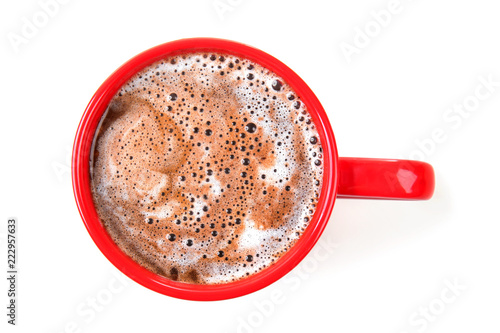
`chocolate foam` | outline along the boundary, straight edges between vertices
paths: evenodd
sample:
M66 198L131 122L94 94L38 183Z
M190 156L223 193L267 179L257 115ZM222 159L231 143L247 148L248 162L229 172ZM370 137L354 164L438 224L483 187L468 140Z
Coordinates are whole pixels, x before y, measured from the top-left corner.
M103 224L120 249L145 268L176 281L200 284L218 284L239 280L270 266L292 247L308 225L317 205L322 179L322 150L318 134L305 106L284 80L265 68L246 59L224 54L193 53L169 58L155 63L138 73L123 86L110 103L94 139L94 154L91 164L91 184L95 206Z

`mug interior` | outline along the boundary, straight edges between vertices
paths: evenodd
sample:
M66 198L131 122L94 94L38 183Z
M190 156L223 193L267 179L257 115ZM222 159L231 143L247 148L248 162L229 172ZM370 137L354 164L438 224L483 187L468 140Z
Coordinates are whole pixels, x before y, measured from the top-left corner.
M252 47L232 41L210 38L191 38L166 43L152 48L139 54L128 61L113 73L99 88L90 101L79 124L73 148L72 165L72 179L75 198L82 219L91 237L102 253L123 273L141 285L162 294L183 299L204 301L225 299L237 297L256 291L267 286L282 277L294 268L310 251L321 235L331 214L337 192L338 175L337 168L338 157L334 136L326 114L319 101L312 91L300 77L280 61L264 52ZM273 264L260 272L234 282L214 285L202 285L177 282L156 274L142 267L121 251L111 238L101 222L94 206L90 184L90 156L94 135L102 116L111 100L118 91L134 74L155 62L171 56L197 52L212 52L228 54L248 59L259 64L273 72L285 80L305 104L318 132L323 149L323 183L315 213L304 233L290 250Z

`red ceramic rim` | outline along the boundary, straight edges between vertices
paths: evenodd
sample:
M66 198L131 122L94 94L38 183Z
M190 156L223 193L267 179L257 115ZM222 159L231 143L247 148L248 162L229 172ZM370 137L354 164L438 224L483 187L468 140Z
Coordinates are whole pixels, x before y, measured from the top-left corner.
M138 283L156 292L181 299L202 301L227 299L242 296L266 287L291 271L309 252L321 236L331 214L337 192L337 170L338 156L334 136L326 114L321 104L312 91L300 77L284 64L267 53L243 44L227 40L208 38L192 38L169 42L152 48L132 58L114 72L99 88L90 101L79 124L74 143L72 161L72 180L75 199L82 219L92 239L107 259L123 273ZM283 78L297 94L306 105L317 128L323 148L324 161L323 184L317 209L304 234L290 250L274 264L260 272L238 281L219 285L198 285L176 282L155 274L139 265L121 251L111 238L101 223L94 206L90 188L89 159L94 134L101 117L110 101L120 87L136 73L154 62L173 55L191 52L213 52L229 54L245 58L260 64Z

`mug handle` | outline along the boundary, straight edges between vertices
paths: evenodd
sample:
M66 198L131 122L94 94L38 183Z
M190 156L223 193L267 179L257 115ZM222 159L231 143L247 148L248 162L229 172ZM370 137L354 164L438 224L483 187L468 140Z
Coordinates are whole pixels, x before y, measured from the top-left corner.
M345 157L339 159L339 184L337 197L342 198L385 199L414 200L426 200L431 198L434 192L435 182L434 170L430 164L420 161L391 159L359 158Z

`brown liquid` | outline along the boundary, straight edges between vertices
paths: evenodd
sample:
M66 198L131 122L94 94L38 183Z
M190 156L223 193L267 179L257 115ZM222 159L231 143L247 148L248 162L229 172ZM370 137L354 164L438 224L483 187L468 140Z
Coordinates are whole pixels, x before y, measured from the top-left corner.
M144 69L125 84L111 102L94 139L94 156L91 166L93 199L100 219L117 245L136 262L155 273L177 281L202 284L217 284L239 280L270 266L292 247L308 225L317 205L322 179L322 151L317 132L303 103L285 82L270 71L246 59L224 54L193 53L166 59Z

